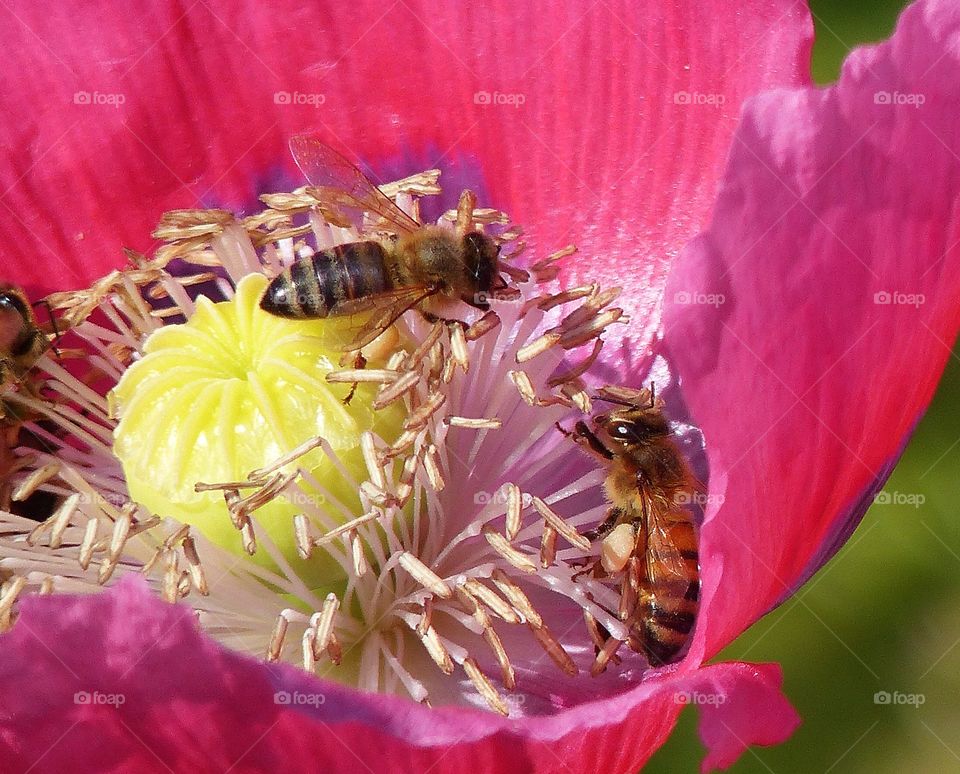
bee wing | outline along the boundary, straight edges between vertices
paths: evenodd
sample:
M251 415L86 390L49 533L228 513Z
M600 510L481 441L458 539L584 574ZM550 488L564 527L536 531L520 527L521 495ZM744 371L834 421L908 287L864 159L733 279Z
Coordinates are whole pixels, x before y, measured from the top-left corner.
M439 288L433 285L413 285L366 297L341 301L331 309L331 315L350 315L375 309L374 314L364 323L355 339L345 350L349 352L358 350L370 343L385 331L404 313L422 301L438 292Z
M422 226L405 213L364 175L358 168L329 146L312 136L298 135L290 139L289 146L296 163L310 184L316 187L330 189L335 192L337 202L356 210L373 212L385 220L400 234L417 230Z
M655 577L663 578L670 577L683 582L689 582L690 576L687 570L687 562L695 559L696 554L692 557L685 556L683 551L678 544L678 540L684 540L683 536L675 534L675 530L679 532L685 530L688 523L686 519L680 520L671 517L672 510L668 507L653 503L648 500L645 504L646 548L645 560L648 578Z

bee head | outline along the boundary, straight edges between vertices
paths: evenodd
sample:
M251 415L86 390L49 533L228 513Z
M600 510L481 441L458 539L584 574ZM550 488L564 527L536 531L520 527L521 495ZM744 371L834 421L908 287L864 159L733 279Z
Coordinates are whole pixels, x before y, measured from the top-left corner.
M599 415L593 421L611 443L618 446L627 447L642 445L670 435L671 431L667 419L658 409L635 407L615 411Z
M489 291L493 289L494 282L499 275L498 260L500 248L491 238L478 232L470 232L463 237L463 252L468 274L476 290L483 291Z
M12 313L17 315L24 321L29 321L31 318L30 306L22 292L17 288L13 286L4 284L0 284L0 312L5 313Z
M19 351L29 344L29 336L32 320L32 313L30 305L23 293L16 287L0 283L0 351L17 355L23 353Z

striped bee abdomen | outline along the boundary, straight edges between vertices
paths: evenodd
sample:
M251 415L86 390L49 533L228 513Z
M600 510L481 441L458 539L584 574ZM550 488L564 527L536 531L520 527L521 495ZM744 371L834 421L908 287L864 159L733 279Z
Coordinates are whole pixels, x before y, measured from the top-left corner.
M336 307L340 302L369 296L392 289L385 265L385 252L378 242L364 241L341 245L306 258L299 259L270 282L259 304L263 310L280 317L299 319L306 318L323 318L337 313Z
M688 640L696 618L699 596L699 566L695 528L685 512L670 513L671 520L666 533L652 532L648 537L648 550L654 556L671 556L670 562L653 559L648 565L645 583L647 595L641 604L640 636L645 654L653 667L668 663L679 653ZM661 551L657 541L668 541L673 548L669 551Z

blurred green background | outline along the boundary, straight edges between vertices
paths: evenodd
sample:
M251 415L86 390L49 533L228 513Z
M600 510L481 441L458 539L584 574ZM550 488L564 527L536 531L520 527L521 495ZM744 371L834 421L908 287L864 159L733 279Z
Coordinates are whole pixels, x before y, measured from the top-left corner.
M717 658L783 664L786 694L802 716L802 725L787 743L772 748L753 747L729 770L735 774L831 772L885 774L908 772L960 772L960 522L956 517L960 486L960 348L948 364L936 396L884 491L923 497L922 505L874 504L847 545L798 594L756 624ZM836 80L843 59L852 46L889 37L900 11L909 3L892 0L810 0L816 23L813 75L820 84ZM696 732L696 711L688 707L670 740L651 761L644 772L697 772L704 752ZM875 704L876 692L922 696L923 704Z

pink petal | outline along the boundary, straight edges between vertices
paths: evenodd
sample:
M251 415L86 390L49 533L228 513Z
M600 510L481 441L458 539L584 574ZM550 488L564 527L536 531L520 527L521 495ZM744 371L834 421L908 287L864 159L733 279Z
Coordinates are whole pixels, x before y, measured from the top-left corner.
M773 665L720 664L692 673L666 674L614 699L591 703L548 717L514 721L479 711L425 708L401 698L361 693L314 678L289 666L268 666L223 649L197 631L188 609L162 604L141 581L127 581L111 591L92 596L60 596L26 599L13 631L2 637L0 664L0 766L5 771L137 772L163 770L206 772L374 770L388 772L636 771L665 739L684 704L696 703L702 711L701 734L711 753L704 765L729 765L747 744L780 742L795 728L798 718L780 694L780 670Z
M703 608L691 657L711 656L820 567L851 531L891 469L933 393L960 325L960 160L956 154L956 117L960 111L960 9L955 2L931 0L917 3L903 15L892 42L851 54L836 88L770 93L747 103L709 230L683 252L667 289L666 339L683 381L690 411L705 433L711 466L711 493L726 499L709 507L702 535Z
M18 88L8 90L0 149L0 178L7 212L0 222L6 273L38 291L82 285L122 262L121 246L147 250L156 219L167 209L207 206L249 207L260 192L302 183L285 146L293 133L312 129L370 162L385 177L441 164L454 195L463 183L482 188L485 200L509 210L545 251L576 241L583 253L571 277L621 281L627 261L632 308L643 313L635 328L645 341L657 320L643 320L659 298L668 264L705 219L740 102L761 87L806 82L811 30L808 12L795 0L751 0L734 9L719 0L662 4L659 0L587 7L573 0L554 3L532 23L512 1L483 4L353 2L330 7L287 1L270 7L136 2L108 15L81 2L60 3L55 10L23 3L0 29L5 69ZM677 91L723 95L723 107L675 105ZM477 104L480 93L520 95L523 105ZM276 104L285 95L309 104Z

